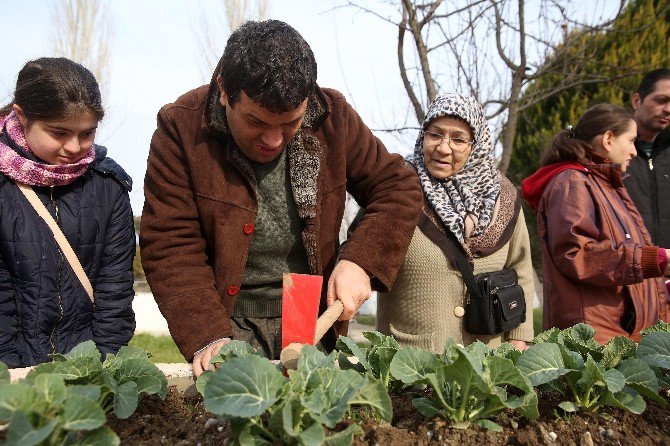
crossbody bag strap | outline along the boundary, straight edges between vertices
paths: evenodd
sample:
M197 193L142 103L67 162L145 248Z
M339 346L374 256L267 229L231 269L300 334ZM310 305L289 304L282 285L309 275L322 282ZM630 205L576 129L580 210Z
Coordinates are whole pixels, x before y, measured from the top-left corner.
M446 231L447 238L457 266L461 273L465 283L471 296L476 298L480 298L482 297L476 283L473 267L468 260L464 249L460 243L450 231Z
M62 231L32 188L31 186L17 182L18 189L22 192L38 214L45 222L52 231L56 241L88 295L92 303L94 302L93 288L79 260Z

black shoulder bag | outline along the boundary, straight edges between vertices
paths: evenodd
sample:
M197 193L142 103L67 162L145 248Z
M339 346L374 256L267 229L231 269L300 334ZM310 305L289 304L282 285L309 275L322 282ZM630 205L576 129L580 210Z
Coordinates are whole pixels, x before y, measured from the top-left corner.
M508 269L475 275L473 268L467 258L463 248L453 234L449 233L449 239L457 266L468 289L465 306L464 323L465 331L472 334L495 335L514 329L526 320L526 306L523 288L519 286L516 270Z

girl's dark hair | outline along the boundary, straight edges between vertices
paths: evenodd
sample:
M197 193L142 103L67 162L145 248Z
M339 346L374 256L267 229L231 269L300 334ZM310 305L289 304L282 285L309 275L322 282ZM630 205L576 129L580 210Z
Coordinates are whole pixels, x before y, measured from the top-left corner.
M593 106L586 111L574 128L569 128L561 131L555 135L541 157L541 167L556 163L566 161L583 163L593 161L592 155L597 151L592 145L592 141L595 137L610 131L617 137L628 130L633 117L629 111L617 105L604 103Z
M0 109L0 116L4 116L10 113L14 104L20 105L27 119L31 121L39 120L50 121L66 118L73 112L73 108L84 107L90 110L99 121L103 119L104 113L99 86L93 74L85 67L66 58L49 58L45 57L27 62L19 72L13 101Z

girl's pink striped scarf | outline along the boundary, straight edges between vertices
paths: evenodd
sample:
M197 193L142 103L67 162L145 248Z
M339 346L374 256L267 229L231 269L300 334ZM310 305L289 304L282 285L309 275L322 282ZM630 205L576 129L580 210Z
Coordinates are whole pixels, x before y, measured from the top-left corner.
M11 147L5 144L0 139L0 172L16 182L27 184L33 186L61 186L71 183L85 173L95 156L94 145L89 151L78 163L63 165L52 165L27 159L19 154ZM34 155L28 146L25 136L24 128L21 124L16 114L13 110L9 115L0 118L0 133L6 132L6 136L27 153Z

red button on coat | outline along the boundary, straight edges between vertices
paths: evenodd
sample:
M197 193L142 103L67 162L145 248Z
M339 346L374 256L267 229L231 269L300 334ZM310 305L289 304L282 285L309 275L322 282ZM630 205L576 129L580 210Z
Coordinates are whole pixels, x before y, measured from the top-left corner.
M228 295L233 296L239 293L239 287L234 285L230 285L227 290Z
M243 230L246 235L251 235L254 231L254 226L252 223L248 223L244 225Z

